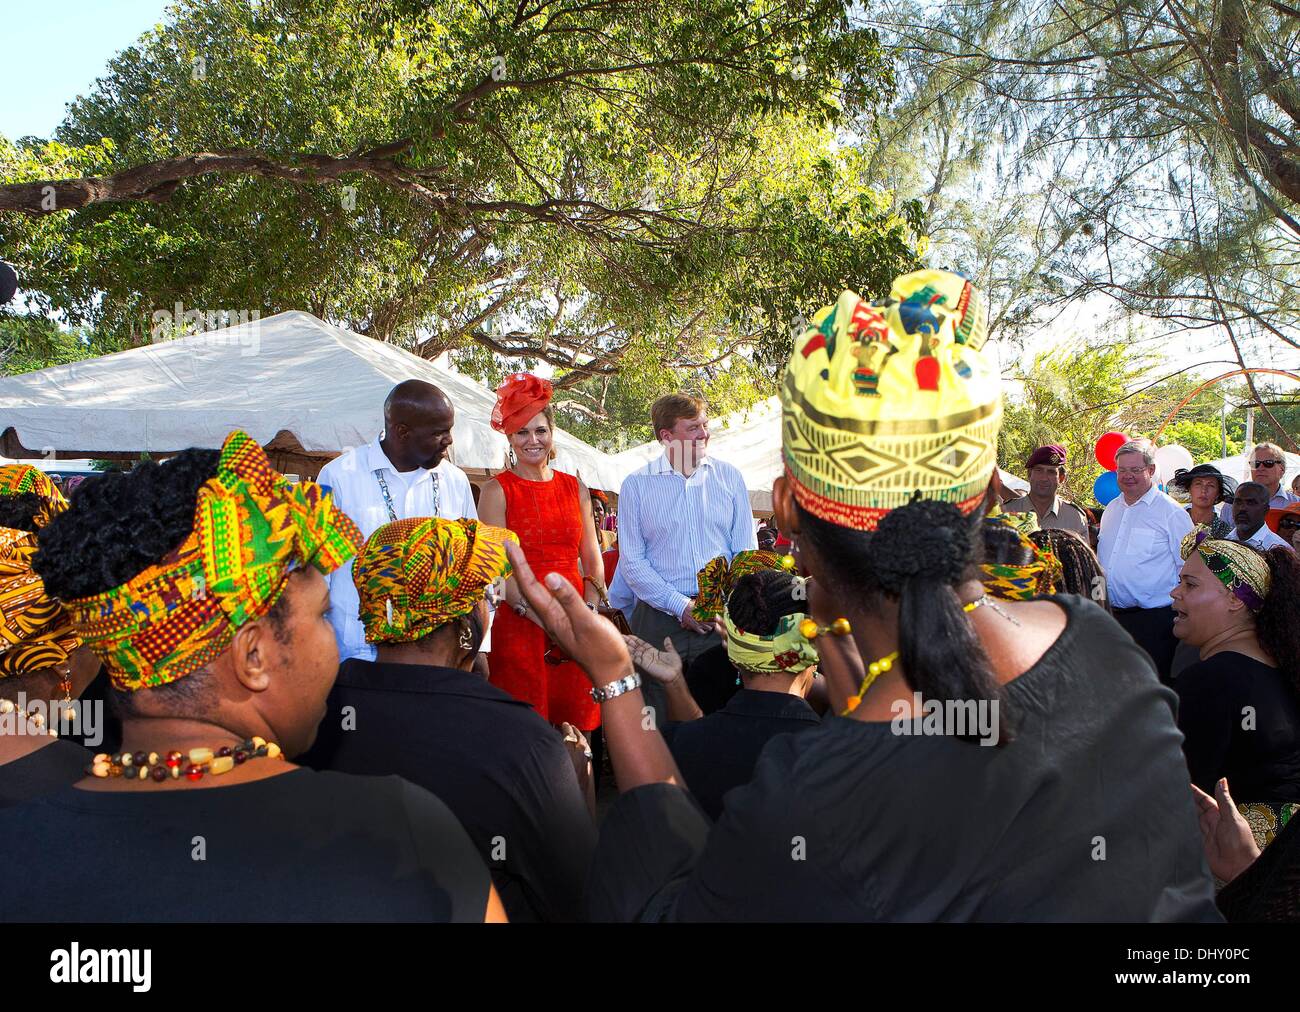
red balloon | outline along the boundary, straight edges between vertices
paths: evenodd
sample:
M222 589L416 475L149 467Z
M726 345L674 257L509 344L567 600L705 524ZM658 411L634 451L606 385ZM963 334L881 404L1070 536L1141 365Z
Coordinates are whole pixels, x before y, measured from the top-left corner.
M1106 433L1097 440L1095 447L1095 456L1101 466L1108 471L1114 471L1116 467L1116 461L1115 456L1116 452L1128 439L1127 435L1114 431Z

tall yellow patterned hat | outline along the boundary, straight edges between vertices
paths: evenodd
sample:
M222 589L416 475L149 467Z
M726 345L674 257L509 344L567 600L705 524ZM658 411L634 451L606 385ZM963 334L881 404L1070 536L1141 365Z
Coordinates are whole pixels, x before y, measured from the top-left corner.
M835 305L817 312L810 327L795 343L782 385L784 469L800 505L810 513L844 527L872 531L885 514L919 496L953 503L968 514L980 504L996 460L996 443L1002 412L999 372L994 358L981 350L987 338L987 312L982 295L960 275L928 269L897 277L886 300L871 303L846 290Z

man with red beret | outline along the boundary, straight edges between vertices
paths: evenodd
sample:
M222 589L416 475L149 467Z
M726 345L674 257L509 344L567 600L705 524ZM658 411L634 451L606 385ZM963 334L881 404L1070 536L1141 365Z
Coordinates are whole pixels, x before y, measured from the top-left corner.
M1029 493L1004 505L1004 513L1036 513L1040 528L1064 529L1077 534L1087 542L1089 537L1087 516L1078 507L1061 499L1057 493L1065 478L1066 449L1058 444L1049 444L1036 449L1024 464L1030 487Z

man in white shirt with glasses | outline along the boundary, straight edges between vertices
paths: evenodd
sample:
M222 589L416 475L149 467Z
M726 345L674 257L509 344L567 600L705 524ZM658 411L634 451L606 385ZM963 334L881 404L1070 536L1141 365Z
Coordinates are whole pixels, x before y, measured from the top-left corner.
M444 456L453 443L454 408L447 396L433 384L408 379L392 389L384 403L384 432L372 442L352 449L327 463L317 481L331 491L334 503L357 524L365 538L389 521L414 517L478 518L470 483L465 473ZM330 595L329 619L334 628L341 662L354 656L373 661L376 648L367 642L359 614L359 599L349 562L328 576ZM485 640L479 656L490 648Z
M1252 481L1264 487L1268 494L1268 509L1284 509L1293 502L1300 501L1300 496L1288 489L1282 487L1287 465L1286 454L1279 445L1269 442L1265 442L1256 445L1248 458ZM1224 503L1219 516L1230 525L1235 525L1231 503Z
M1106 506L1100 525L1098 555L1105 572L1108 596L1116 619L1150 656L1162 681L1168 681L1177 641L1173 634L1173 614L1170 593L1178 583L1182 565L1181 542L1195 526L1186 510L1153 484L1156 469L1153 445L1147 440L1129 440L1116 453L1116 474L1121 494Z

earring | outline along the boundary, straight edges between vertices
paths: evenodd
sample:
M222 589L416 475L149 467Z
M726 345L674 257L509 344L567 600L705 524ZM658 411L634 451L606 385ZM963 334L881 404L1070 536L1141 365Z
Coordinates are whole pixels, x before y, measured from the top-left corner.
M459 641L460 648L466 651L472 650L474 646L472 632L467 624L462 623Z
M805 618L798 624L798 630L805 639L810 641L814 640L820 635L828 633L836 637L848 635L852 632L851 624L847 618L841 617L836 619L829 626L820 626L813 618Z
M797 537L792 535L791 540L791 546L788 554L782 556L779 561L781 568L786 571L792 573L796 571L796 561L793 554L797 549Z
M62 714L65 720L70 722L76 718L76 710L71 705L71 689L70 666L63 670L61 678L58 684L59 691L64 695L62 701L63 705Z

